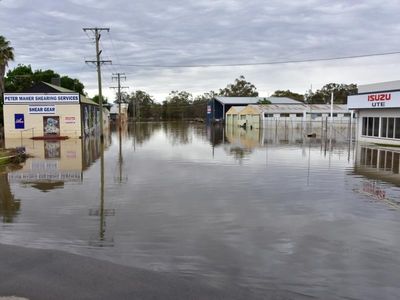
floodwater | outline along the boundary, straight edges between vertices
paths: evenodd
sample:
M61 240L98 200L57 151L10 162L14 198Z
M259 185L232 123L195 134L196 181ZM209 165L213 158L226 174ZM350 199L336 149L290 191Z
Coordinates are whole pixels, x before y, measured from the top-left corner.
M270 131L212 128L196 124L164 123L137 123L106 135L103 159L101 145L94 139L49 142L25 140L5 140L6 147L24 146L32 156L18 168L0 173L0 243L45 249L56 249L131 266L189 277L211 285L228 289L233 286L250 289L260 295L284 294L286 299L400 299L400 150L379 148L375 146L352 144L339 132L333 139L305 138L297 131Z

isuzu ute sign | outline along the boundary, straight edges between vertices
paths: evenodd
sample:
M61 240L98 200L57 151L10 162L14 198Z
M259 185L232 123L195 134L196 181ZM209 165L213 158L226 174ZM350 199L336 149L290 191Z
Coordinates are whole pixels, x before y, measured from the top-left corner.
M348 96L348 101L347 105L348 109L374 108L400 108L400 91L398 92L386 92L376 93L364 94Z

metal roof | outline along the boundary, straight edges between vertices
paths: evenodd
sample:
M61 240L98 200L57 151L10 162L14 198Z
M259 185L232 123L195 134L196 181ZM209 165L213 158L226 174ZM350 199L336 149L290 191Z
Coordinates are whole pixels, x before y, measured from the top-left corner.
M78 92L64 88L60 86L55 85L45 82L41 82L44 84L50 87L59 92L64 93L76 93L80 94ZM99 104L90 99L85 96L81 94L80 95L80 102L83 103L98 106Z
M268 100L273 104L301 104L301 102L285 97L227 97L217 96L213 98L223 104L244 105L249 104L257 104L259 100L260 101L264 100L264 99Z
M229 114L234 113L232 114L238 113L247 107L248 106L233 106L225 113L227 114Z
M269 104L265 105L248 105L256 109L260 112L268 112L272 113L274 112L278 113L282 112L286 112L288 113L293 112L293 113L306 111L308 113L330 113L330 104L312 104L310 105L304 104L288 105L282 104ZM333 112L338 113L345 113L349 112L346 105L342 105L334 104L333 107Z

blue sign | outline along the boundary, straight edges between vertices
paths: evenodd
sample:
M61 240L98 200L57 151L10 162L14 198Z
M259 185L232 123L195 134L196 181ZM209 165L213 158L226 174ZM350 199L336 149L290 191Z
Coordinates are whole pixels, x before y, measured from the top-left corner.
M24 115L25 114L15 114L15 129L23 129L25 128Z

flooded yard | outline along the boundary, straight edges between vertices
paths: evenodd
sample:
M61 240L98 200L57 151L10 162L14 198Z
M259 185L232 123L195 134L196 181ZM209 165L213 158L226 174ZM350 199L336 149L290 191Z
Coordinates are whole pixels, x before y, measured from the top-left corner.
M51 142L24 140L5 140L5 147L23 146L31 156L20 168L0 173L0 243L43 249L55 249L125 265L188 277L222 288L243 287L261 295L277 295L277 299L400 299L400 150L350 143L338 132L332 140L303 137L300 131L279 131L208 128L203 125L175 123L136 123L106 136L103 159L101 145L94 139Z

